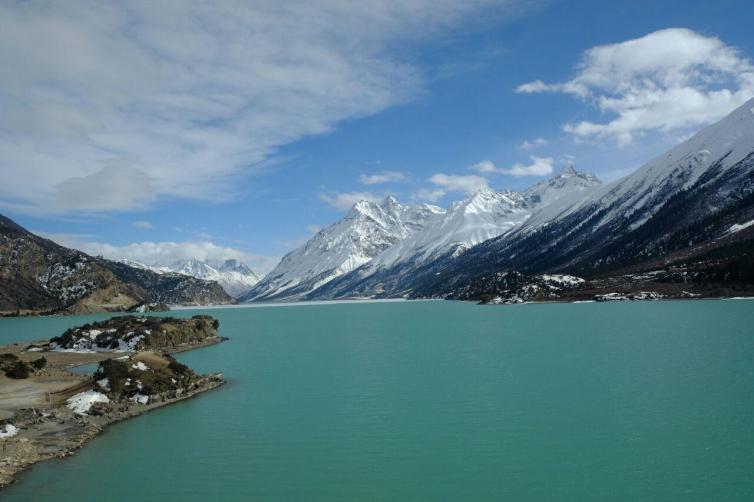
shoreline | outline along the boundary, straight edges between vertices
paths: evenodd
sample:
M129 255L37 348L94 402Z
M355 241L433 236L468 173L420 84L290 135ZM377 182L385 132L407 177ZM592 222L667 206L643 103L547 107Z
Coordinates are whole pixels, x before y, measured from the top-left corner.
M0 460L0 491L10 485L19 481L22 474L38 463L57 458L66 458L72 456L94 438L105 432L110 425L136 417L153 410L193 398L202 393L217 389L227 383L220 372L203 377L197 388L174 398L165 398L157 402L146 404L133 404L124 409L110 414L97 416L77 416L72 411L58 408L57 413L47 416L35 414L18 423L18 428L26 432L25 437L14 436L8 439L2 439L2 460ZM27 435L49 435L55 432L55 437L47 439L53 444L41 445L32 445Z
M502 303L498 304L488 303L475 299L443 298L356 298L350 299L300 301L284 302L259 302L228 304L189 305L170 305L170 310L163 312L153 312L157 314L174 311L215 310L254 308L276 308L306 306L320 306L354 304L367 304L442 301L457 301L485 305L543 304L574 303L613 303L614 301L600 301L592 299L570 298L527 301L517 303ZM671 297L659 298L650 301L724 300L749 300L754 299L754 295L750 296L707 296L702 295L693 297ZM83 315L78 313L57 312L53 313L27 313L19 315L8 315L0 312L0 323L3 319L26 318L61 317ZM108 314L115 316L124 315L134 315L134 312L120 311L116 312L104 311L90 312L89 315ZM173 351L175 353L193 349L192 348ZM651 300L624 300L628 301L649 301Z
M39 462L71 456L110 425L218 388L226 383L222 373L199 374L170 355L215 345L228 340L218 334L218 321L208 316L195 316L190 319L132 317L128 320L116 317L66 330L63 334L47 341L14 343L0 346L0 457L0 490L17 480L19 474ZM95 364L97 368L79 373L71 370Z
M301 306L320 306L347 304L397 303L403 302L426 301L435 301L440 299L426 298L419 298L415 299L403 298L355 298L353 299L321 300L281 302L254 302L240 303L225 305L221 304L209 306L181 305L170 305L171 311L197 310L208 309L226 309L249 308L264 308L266 307L275 308Z

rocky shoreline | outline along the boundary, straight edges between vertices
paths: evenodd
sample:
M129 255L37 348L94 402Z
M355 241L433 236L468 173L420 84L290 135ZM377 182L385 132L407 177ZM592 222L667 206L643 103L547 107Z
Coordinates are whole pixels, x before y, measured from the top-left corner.
M628 271L624 273L602 277L582 277L565 274L545 274L531 275L513 271L500 272L483 278L474 284L464 286L440 298L465 301L473 301L487 305L501 305L527 303L561 303L594 301L598 302L691 299L720 299L738 297L754 296L754 288L745 284L727 284L707 281L698 273L685 267L667 267L663 269L635 272Z
M132 404L116 411L95 417L81 416L69 411L60 411L45 415L45 411L34 409L28 410L28 415L15 422L19 432L15 437L2 439L2 455L0 455L0 489L16 481L18 474L39 462L56 458L64 458L72 455L89 441L101 433L111 424L141 415L146 412L193 397L201 393L215 389L226 383L221 374L208 375L196 388L182 395L148 404Z
M196 316L190 319L156 318L117 318L71 329L47 342L13 345L0 348L0 460L0 489L13 483L19 473L44 460L71 456L90 440L103 432L109 425L217 388L226 383L221 373L200 375L174 359L170 354L212 345L227 340L217 334L218 322L207 316ZM77 375L69 371L72 367L99 362L97 370L93 374Z

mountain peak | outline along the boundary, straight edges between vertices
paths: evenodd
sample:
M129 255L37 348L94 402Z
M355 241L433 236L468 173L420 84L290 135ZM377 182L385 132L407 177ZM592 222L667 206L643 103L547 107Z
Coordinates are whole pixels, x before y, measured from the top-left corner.
M284 295L288 298L304 297L312 291L368 262L388 248L422 229L428 220L443 212L439 208L418 206L404 206L390 195L379 203L365 200L358 201L342 219L321 230L302 246L288 253L273 270L259 284L241 297L242 301L269 299Z
M396 198L392 195L387 195L380 204L382 207L386 207L394 205L400 205Z
M485 185L485 186L478 188L472 195L469 199L480 198L489 198L497 193L489 187Z
M365 209L371 209L374 203L370 201L365 199L362 199L358 201L352 206L351 211L355 210L360 211L364 210Z

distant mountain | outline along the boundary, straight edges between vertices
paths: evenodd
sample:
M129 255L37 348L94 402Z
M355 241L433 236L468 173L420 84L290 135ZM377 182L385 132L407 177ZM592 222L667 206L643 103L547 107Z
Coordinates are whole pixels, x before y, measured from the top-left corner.
M158 274L150 270L135 268L128 265L90 256L79 251L63 247L51 241L32 234L8 218L0 216L0 311L60 312L77 313L124 310L145 302L172 304L212 304L233 303L232 299L216 283L176 274Z
M344 218L319 232L303 246L284 256L276 268L247 293L240 297L239 301L283 299L300 299L332 280L347 273L368 262L391 246L422 230L426 223L445 211L432 205L408 206L401 205L392 197L388 197L379 203L361 201L354 205Z
M236 297L248 291L260 281L259 276L246 265L235 259L229 259L214 263L193 259L176 261L167 266L150 266L143 263L124 259L119 262L138 268L150 270L160 274L171 273L177 273L209 281L216 281L231 297Z

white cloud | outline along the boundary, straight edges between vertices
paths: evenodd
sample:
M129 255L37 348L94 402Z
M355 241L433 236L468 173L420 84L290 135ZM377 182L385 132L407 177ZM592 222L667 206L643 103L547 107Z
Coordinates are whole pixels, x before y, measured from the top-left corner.
M483 188L488 188L488 184L487 179L481 176L473 175L449 175L438 173L429 178L430 182L448 191L454 192L473 193Z
M154 229L153 225L149 222L144 220L138 220L133 222L133 227L141 229Z
M338 192L333 194L320 194L319 199L340 210L346 210L351 208L356 203L363 200L374 202L378 202L385 197L368 192Z
M551 174L554 170L554 159L549 157L544 158L542 157L531 156L531 163L527 165L519 163L515 164L509 168L498 167L492 162L488 160L484 160L471 166L469 168L481 173L497 173L516 177L531 176L545 176Z
M308 225L306 228L308 229L306 230L312 234L315 234L319 232L322 228L321 226L317 225Z
M526 140L517 146L521 149L527 151L540 147L548 145L548 141L543 138L539 137L531 141Z
M387 171L370 175L362 174L359 179L360 183L364 185L371 185L388 183L402 181L407 178L406 174L398 171Z
M539 80L518 86L517 91L521 93L556 92L567 93L596 104L601 113L609 117L606 122L585 121L564 125L564 130L579 139L596 138L612 138L620 145L627 145L637 137L649 131L669 132L702 126L718 120L754 96L754 64L736 49L723 43L719 38L704 36L688 29L673 28L653 32L643 37L613 44L594 47L584 53L578 66L576 78L563 83L547 84Z
M85 176L68 178L55 187L55 196L53 205L71 211L105 211L121 209L132 209L145 207L154 200L155 196L150 178L141 170L131 166L123 165L113 165L108 163L101 169Z
M25 213L98 212L140 208L160 197L194 198L217 201L232 197L239 178L261 171L260 164L274 156L280 147L307 136L327 133L344 120L366 116L411 99L424 87L419 70L393 49L463 22L477 19L492 6L503 21L520 15L529 8L516 0L479 0L464 2L441 0L334 2L330 0L175 2L81 0L76 2L0 2L0 172L0 204Z
M437 202L449 193L454 192L462 193L468 195L472 194L480 190L489 188L488 182L485 177L476 175L449 175L442 173L433 174L428 180L436 187L425 187L418 190L412 195L413 199L422 201L433 202ZM484 161L478 164L479 172L490 172L484 170L489 161Z
M527 165L518 163L509 168L500 170L504 174L505 174L517 177L530 176L545 176L553 173L553 168L554 160L551 158L544 158L533 156L531 159L531 163Z
M412 198L418 200L432 202L436 202L446 195L446 191L442 189L437 189L421 188L415 193L414 193Z
M499 170L492 161L488 160L483 160L469 167L469 169L474 170L480 173L491 173L498 172Z
M64 246L80 250L94 256L102 256L109 259L116 260L126 259L140 262L150 266L169 266L178 261L196 259L213 263L221 262L227 259L236 259L242 261L251 267L256 273L265 274L276 265L278 258L260 255L229 247L219 246L211 242L201 241L177 242L140 242L119 246L98 242L94 242L75 234L54 234L38 233Z

